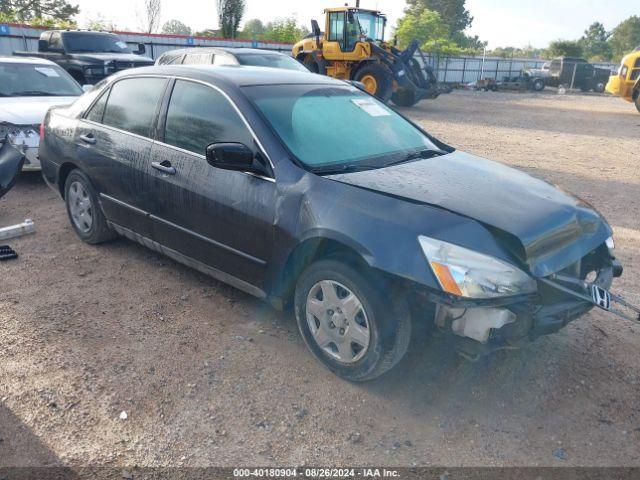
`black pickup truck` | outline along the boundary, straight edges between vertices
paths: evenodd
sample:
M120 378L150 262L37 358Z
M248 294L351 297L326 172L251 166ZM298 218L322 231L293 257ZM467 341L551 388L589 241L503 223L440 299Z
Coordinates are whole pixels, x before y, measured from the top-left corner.
M143 56L146 52L145 44L139 44L137 52L132 52L128 46L121 38L114 34L106 32L70 30L55 30L42 33L38 43L38 52L14 52L14 55L46 58L58 64L67 71L81 84L93 84L114 73L126 69L153 65L154 61L150 57Z

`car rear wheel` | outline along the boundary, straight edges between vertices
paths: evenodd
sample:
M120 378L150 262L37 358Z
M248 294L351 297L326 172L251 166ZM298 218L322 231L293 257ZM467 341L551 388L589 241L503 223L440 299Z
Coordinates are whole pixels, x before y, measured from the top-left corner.
M598 93L602 93L604 92L606 88L606 84L603 82L599 82L595 85L594 90L594 91Z
M640 95L637 95L635 99L635 105L639 113L640 113Z
M65 201L69 218L75 231L81 239L90 244L98 244L112 239L117 236L113 230L107 224L106 219L98 202L97 196L94 188L86 174L79 170L73 170L68 176L65 183Z
M364 381L377 378L397 364L405 354L410 341L411 327L409 311L404 303L386 295L383 288L379 287L353 268L338 260L324 260L313 264L304 271L297 283L294 302L297 323L305 343L317 359L338 376L350 381Z

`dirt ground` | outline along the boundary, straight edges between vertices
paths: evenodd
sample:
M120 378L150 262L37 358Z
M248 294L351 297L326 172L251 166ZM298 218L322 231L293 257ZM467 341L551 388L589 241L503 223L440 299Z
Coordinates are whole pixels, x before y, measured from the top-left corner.
M354 385L336 378L311 357L299 336L293 317L124 239L97 248L82 243L71 230L62 201L35 175L25 175L0 204L0 225L33 218L38 233L10 242L21 258L0 265L0 466L50 465L161 466L314 465L579 466L640 466L640 326L594 311L557 334L540 339L524 350L498 353L473 365L459 360L449 348L432 339L421 338L398 368L374 382ZM404 111L434 134L458 148L521 168L573 192L599 208L614 227L618 255L627 269L613 288L640 304L640 117L631 105L610 97L458 92Z

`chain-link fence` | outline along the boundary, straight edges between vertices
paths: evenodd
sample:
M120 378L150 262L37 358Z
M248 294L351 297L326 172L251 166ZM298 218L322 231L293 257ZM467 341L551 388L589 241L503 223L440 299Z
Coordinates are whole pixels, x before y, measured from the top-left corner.
M428 64L434 71L441 83L457 83L464 84L474 82L486 78L501 80L506 77L512 78L518 76L523 69L540 69L549 60L539 59L532 59L464 56L459 57L445 56L434 54L425 54L425 58ZM617 65L610 63L594 63L596 67L606 68L612 71L617 70Z

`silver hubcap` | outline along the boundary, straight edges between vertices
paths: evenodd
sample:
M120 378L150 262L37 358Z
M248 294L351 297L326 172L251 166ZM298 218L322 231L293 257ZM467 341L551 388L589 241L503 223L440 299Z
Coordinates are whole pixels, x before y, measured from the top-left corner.
M68 199L71 216L75 225L81 232L86 233L91 229L93 219L91 200L82 183L76 181L71 184L69 190Z
M335 281L325 280L317 283L312 287L307 297L306 312L307 322L314 340L323 351L342 363L353 363L359 360L366 354L370 341L370 329L366 313L360 300L345 286Z

